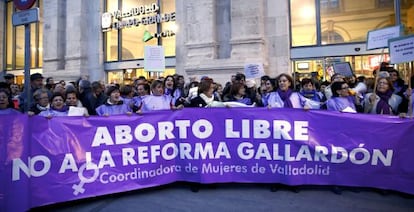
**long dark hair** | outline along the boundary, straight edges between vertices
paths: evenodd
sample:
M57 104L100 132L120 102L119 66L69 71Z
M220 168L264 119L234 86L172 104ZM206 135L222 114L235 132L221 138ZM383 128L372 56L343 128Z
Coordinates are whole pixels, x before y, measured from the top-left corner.
M342 86L343 84L347 84L346 82L342 81L336 81L334 82L333 82L331 86L332 94L333 97L339 97L339 95L337 91L340 90L342 90Z

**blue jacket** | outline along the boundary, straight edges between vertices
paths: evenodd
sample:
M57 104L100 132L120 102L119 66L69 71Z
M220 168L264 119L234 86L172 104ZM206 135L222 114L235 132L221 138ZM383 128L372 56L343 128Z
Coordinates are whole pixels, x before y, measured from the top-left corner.
M97 115L101 116L106 115L116 115L127 114L127 112L132 112L132 110L129 106L129 105L123 103L123 101L121 101L117 104L110 104L107 102L97 108L96 107L96 111Z

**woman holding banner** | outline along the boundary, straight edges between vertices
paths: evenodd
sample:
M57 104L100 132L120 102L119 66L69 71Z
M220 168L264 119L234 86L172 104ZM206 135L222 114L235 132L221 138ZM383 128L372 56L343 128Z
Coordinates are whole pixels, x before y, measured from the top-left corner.
M376 84L375 95L371 93L366 94L364 100L364 113L379 114L398 115L400 111L397 109L402 101L401 97L393 93L394 91L393 85L390 79L385 77L379 77Z
M207 77L207 78L202 79L198 86L198 96L190 100L190 105L189 103L188 107L210 107L219 102L219 100L214 96L215 85L213 81L213 79Z
M50 108L47 110L40 112L39 115L42 116L49 118L51 118L55 116L67 116L68 114L68 108L65 104L65 98L63 94L57 92L52 95Z
M247 105L252 105L252 103L251 99L247 97L246 93L246 89L245 85L239 82L236 82L232 84L230 88L230 94L224 97L224 101L227 102L236 102L241 103Z
M21 113L13 108L13 104L11 104L11 98L10 94L8 90L3 88L0 88L0 115L15 114L19 114Z
M302 96L298 93L297 92L293 92L293 84L294 86L293 78L287 74L283 73L277 77L276 83L277 82L278 83L278 87L276 91L271 93L269 96L268 101L268 107L270 108L274 107L275 108L292 108L319 109L319 107L317 108L312 107L312 105L309 100Z
M88 110L84 107L78 98L78 94L77 94L76 90L67 90L66 95L66 104L69 108L69 116L71 116L71 109L72 111L74 107L75 108L79 109L79 111L83 111L82 114L84 116L89 116ZM81 115L80 112L79 114L75 114L77 115Z
M176 86L176 82L173 76L171 75L167 75L169 76L166 76L163 82L164 84L164 94L171 97L172 101L172 103L174 106L177 100L177 99L181 97L176 91L178 92Z
M261 98L263 106L268 106L268 101L271 93L275 91L277 87L276 84L276 80L275 78L271 78L267 76L265 76L261 78L261 82L262 81L260 88Z
M165 92L165 87L163 81L159 80L154 80L151 85L151 95L147 96L146 97L142 99L142 103L140 109L135 113L150 112L148 111L160 110L179 109L183 108L183 105L175 106L174 107L173 100L173 99L171 95L166 95Z
M130 115L132 112L132 110L130 106L126 104L121 100L120 91L118 87L116 86L112 86L108 88L107 87L106 95L108 96L107 100L103 105L99 106L96 110L97 115L102 116L117 115L126 114Z
M331 87L332 91L332 98L330 98L327 102L327 110L332 111L351 112L355 113L358 112L362 112L362 107L359 100L359 96L350 96L350 89L347 83L342 81L337 81L332 83Z

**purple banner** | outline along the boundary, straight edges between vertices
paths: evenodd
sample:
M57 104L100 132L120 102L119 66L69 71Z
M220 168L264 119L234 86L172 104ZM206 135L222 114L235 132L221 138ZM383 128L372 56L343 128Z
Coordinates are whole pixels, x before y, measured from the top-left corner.
M43 117L11 116L0 116L0 161L0 211L17 211L44 205L102 195L162 185L177 181L185 181L205 183L242 182L263 183L281 183L291 185L336 185L370 187L394 190L414 194L414 168L411 164L414 147L414 120L388 116L340 113L323 111L306 111L293 109L231 108L187 109L177 111L160 111L146 114L142 116L80 117L58 117L47 119Z

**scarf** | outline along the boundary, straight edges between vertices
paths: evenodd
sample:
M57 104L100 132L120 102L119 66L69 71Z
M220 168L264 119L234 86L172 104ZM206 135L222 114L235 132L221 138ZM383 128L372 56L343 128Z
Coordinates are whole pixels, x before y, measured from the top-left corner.
M377 91L376 93L380 98L379 102L377 103L376 112L378 114L392 114L392 111L388 102L391 97L393 93L391 90L386 91L388 92L382 93Z
M108 98L106 104L106 105L110 106L115 105L122 105L123 103L123 101L121 100L116 103L112 103L110 100L110 98Z
M48 105L44 107L38 104L36 104L36 108L40 111L45 111L49 109L50 108L50 104L48 104Z
M165 92L164 93L165 95L169 95L172 96L173 94L173 89L167 88L165 88Z
M290 89L286 90L288 91L283 91L279 89L278 88L277 92L284 103L284 108L293 108L292 102L290 101L290 97L292 93L292 90Z
M214 96L210 97L207 97L204 93L200 93L202 94L199 94L200 98L202 98L204 102L208 105L210 105L214 100Z
M68 111L69 108L65 105L60 109L54 108L52 105L51 109L52 109L59 112L64 112Z
M308 91L303 91L303 90L299 93L306 98L319 102L320 102L320 98L316 90Z

